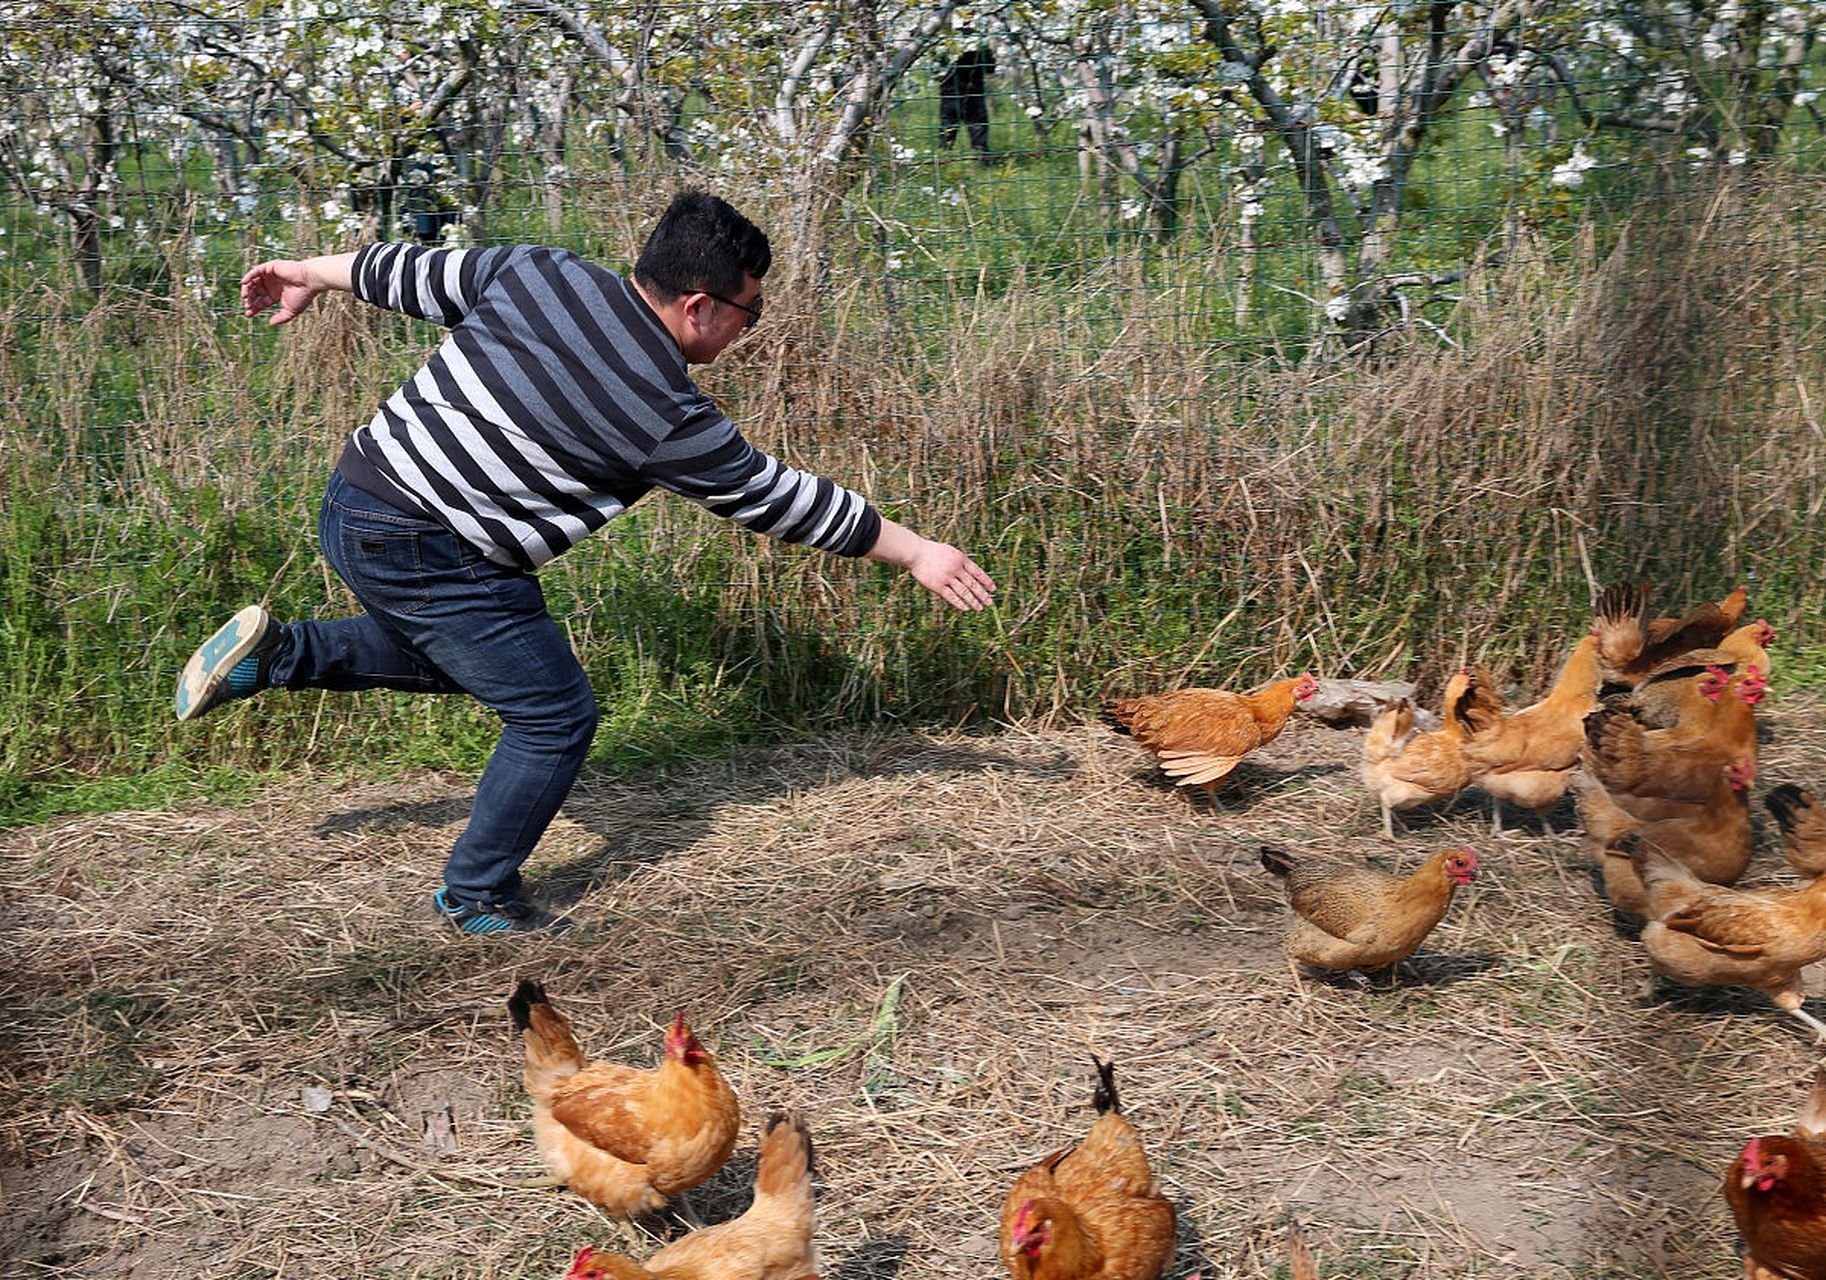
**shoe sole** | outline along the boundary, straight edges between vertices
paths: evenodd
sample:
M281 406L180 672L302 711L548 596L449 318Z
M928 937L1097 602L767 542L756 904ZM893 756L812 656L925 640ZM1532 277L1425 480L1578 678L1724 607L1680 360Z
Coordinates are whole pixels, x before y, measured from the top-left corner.
M269 630L270 618L263 606L249 605L240 610L195 651L185 666L174 695L174 712L179 722L193 719L213 708L215 695L237 663L254 651Z

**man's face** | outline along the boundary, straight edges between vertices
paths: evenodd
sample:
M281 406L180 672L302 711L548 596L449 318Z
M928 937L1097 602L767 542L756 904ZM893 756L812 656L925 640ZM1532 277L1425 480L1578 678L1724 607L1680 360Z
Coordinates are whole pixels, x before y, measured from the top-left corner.
M688 364L711 364L725 348L758 320L763 304L763 283L754 277L745 275L742 291L732 295L721 295L702 292L686 295L684 302L686 338L680 345Z

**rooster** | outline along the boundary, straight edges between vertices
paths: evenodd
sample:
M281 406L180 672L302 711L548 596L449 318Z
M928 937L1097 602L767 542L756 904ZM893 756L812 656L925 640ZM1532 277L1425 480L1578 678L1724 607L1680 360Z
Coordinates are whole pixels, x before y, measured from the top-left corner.
M534 1137L552 1176L609 1213L629 1215L658 1210L672 1196L706 1181L729 1159L740 1127L737 1099L711 1058L679 1013L665 1036L663 1060L656 1069L645 1070L618 1064L586 1062L564 1016L549 1002L540 984L522 979L509 1001L510 1014L526 1045L525 1085L534 1102Z
M1826 877L1795 889L1739 890L1705 883L1676 861L1632 835L1622 836L1646 894L1649 919L1640 936L1652 968L1662 976L1688 986L1743 985L1765 992L1778 1007L1826 1039L1826 1025L1805 1010L1800 971L1826 957Z
M1294 678L1275 681L1247 695L1204 687L1108 701L1102 715L1111 728L1128 735L1157 758L1164 772L1180 786L1201 785L1215 807L1217 784L1249 754L1281 733L1296 704L1314 697L1320 688L1312 675L1304 673Z
M816 1256L813 1243L812 1143L802 1118L779 1112L769 1119L756 1176L754 1198L750 1208L736 1219L693 1231L663 1248L644 1264L586 1247L579 1252L565 1280L816 1280Z
M1791 1134L1752 1137L1727 1171L1720 1191L1734 1215L1743 1244L1745 1275L1752 1280L1818 1280L1826 1275L1826 1068L1816 1068L1809 1096Z
M1013 1280L1155 1280L1173 1255L1175 1239L1175 1210L1156 1185L1138 1134L1120 1112L1112 1065L1093 1058L1099 1080L1092 1097L1098 1116L1080 1145L1053 1153L1018 1177L1006 1200L1000 1226L1000 1255Z
M1284 935L1284 949L1293 960L1325 971L1378 970L1393 966L1413 953L1446 913L1456 889L1476 880L1479 860L1471 850L1448 850L1435 854L1411 874L1399 875L1359 866L1300 860L1281 850L1265 847L1261 852L1263 867L1285 880L1290 911Z

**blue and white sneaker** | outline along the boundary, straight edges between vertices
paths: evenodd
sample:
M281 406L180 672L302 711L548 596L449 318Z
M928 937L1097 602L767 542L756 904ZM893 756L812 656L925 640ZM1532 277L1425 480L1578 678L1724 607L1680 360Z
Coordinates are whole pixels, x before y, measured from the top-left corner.
M176 689L174 704L176 718L181 721L196 719L232 699L246 697L267 687L271 656L282 636L267 610L256 604L242 608L195 651L186 665Z
M554 914L534 904L519 900L482 905L465 903L455 897L447 886L436 891L433 896L434 909L437 915L462 933L484 936L513 932L563 932L574 924L569 917Z

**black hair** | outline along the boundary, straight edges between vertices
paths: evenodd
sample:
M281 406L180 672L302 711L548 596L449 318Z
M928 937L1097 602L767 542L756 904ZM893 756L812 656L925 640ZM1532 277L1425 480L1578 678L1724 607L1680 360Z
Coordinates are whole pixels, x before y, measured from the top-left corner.
M634 279L663 303L690 292L702 291L734 296L746 286L745 276L763 277L771 264L771 251L766 235L726 201L702 191L686 190L674 198L650 234L634 267Z

